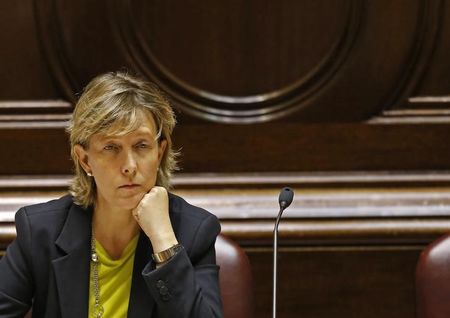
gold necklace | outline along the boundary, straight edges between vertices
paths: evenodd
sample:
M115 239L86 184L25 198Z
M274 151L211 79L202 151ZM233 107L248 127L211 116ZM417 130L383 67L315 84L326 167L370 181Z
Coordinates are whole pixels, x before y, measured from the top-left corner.
M101 318L104 312L104 309L100 302L100 295L99 276L98 272L99 260L96 250L96 247L94 234L92 231L91 242L91 256L93 276L93 285L95 301L94 305L93 312L94 317L99 318Z

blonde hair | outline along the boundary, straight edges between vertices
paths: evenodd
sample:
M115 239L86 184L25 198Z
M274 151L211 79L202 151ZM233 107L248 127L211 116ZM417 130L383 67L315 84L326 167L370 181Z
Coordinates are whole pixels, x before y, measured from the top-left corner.
M146 114L152 116L156 124L158 143L166 139L167 145L157 175L156 185L169 188L172 173L177 167L176 158L178 154L173 148L171 137L176 121L172 108L156 86L123 72L115 72L101 75L93 79L86 87L75 107L72 118L67 129L70 136L71 156L74 162L74 171L75 175L70 186L70 192L74 198L74 202L84 207L95 205L96 193L96 187L94 179L88 176L79 162L74 150L74 145L80 145L86 149L89 147L90 138L96 133L106 133L114 135L124 135L138 128Z

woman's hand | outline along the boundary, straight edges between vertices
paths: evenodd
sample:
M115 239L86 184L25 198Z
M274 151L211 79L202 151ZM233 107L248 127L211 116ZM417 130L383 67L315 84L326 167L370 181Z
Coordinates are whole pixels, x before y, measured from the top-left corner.
M132 213L139 225L149 238L152 244L153 249L153 253L158 253L169 248L178 243L173 230L169 216L169 207L167 190L163 187L155 186L144 196Z

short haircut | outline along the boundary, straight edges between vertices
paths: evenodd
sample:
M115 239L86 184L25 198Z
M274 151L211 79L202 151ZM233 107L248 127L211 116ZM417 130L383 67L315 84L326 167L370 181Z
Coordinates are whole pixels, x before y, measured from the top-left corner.
M95 180L87 175L81 166L74 151L74 145L80 145L88 150L90 138L95 134L104 133L115 135L124 135L133 131L141 125L146 115L151 115L156 124L158 145L162 140L166 140L167 144L157 175L156 185L169 188L172 172L177 169L176 159L178 154L173 148L171 135L176 123L175 115L168 101L156 86L141 79L123 72L111 72L96 77L86 86L75 107L72 118L67 129L70 136L71 156L74 162L74 177L70 186L70 192L74 198L75 203L87 207L95 204L96 196L96 189Z

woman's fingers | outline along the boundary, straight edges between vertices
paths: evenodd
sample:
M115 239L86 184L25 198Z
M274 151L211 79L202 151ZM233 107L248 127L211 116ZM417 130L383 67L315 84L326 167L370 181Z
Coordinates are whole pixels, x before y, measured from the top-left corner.
M163 187L155 186L146 194L136 208L131 212L142 229L151 240L154 251L164 250L177 242L174 234L169 215L169 203L167 190Z

